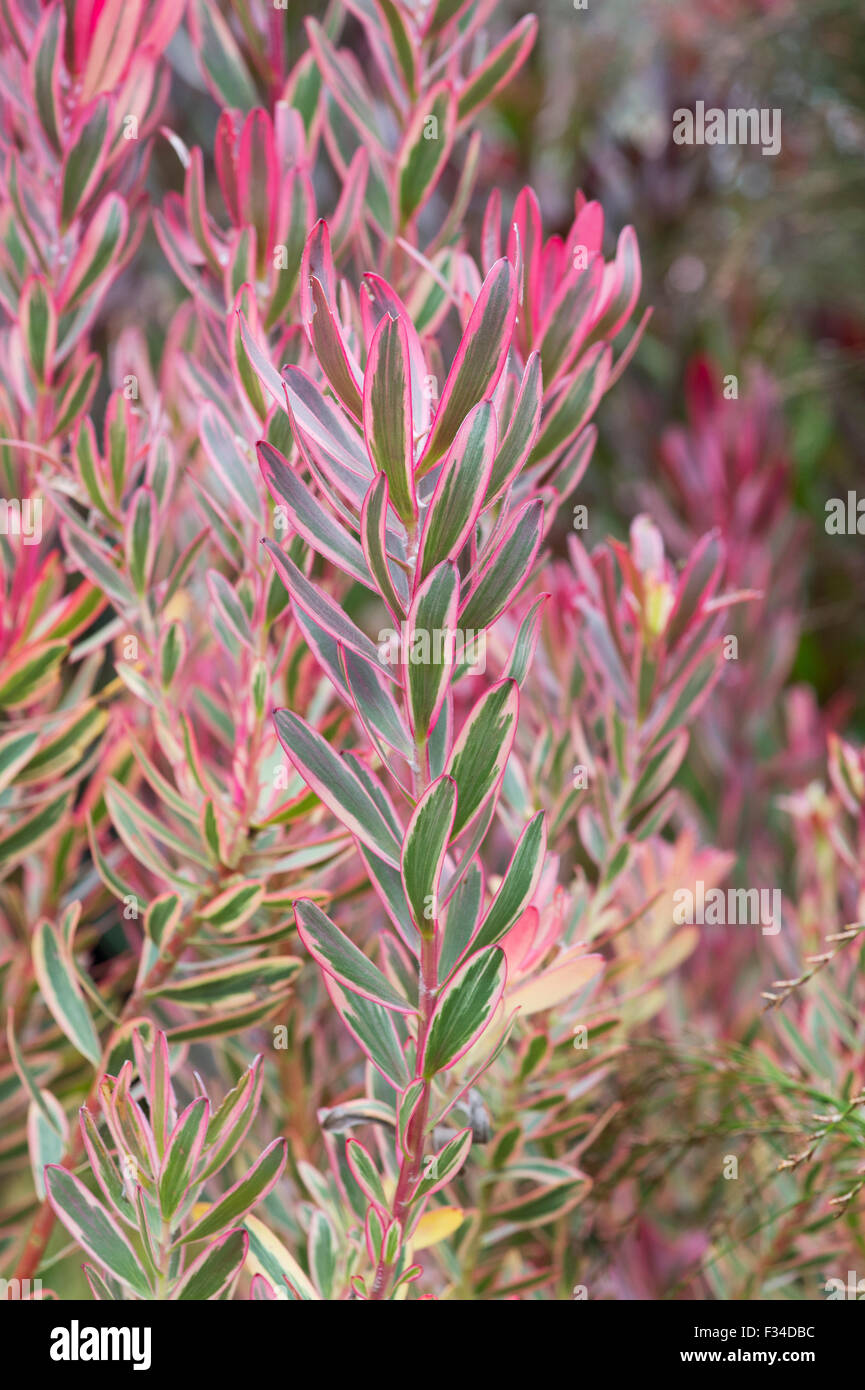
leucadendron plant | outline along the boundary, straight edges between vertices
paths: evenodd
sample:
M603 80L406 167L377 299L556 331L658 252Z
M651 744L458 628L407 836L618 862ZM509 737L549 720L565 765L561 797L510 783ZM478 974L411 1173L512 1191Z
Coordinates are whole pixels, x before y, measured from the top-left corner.
M357 1139L349 1141L348 1163L366 1199L365 1232L370 1271L352 1278L355 1295L380 1300L418 1271L408 1263L412 1237L431 1198L454 1179L468 1158L473 1130L467 1125L439 1148L434 1136L505 1046L520 1003L506 1000L507 960L502 944L529 906L545 867L546 827L542 811L526 815L497 888L486 887L480 851L491 831L517 731L520 697L537 634L538 604L526 615L501 672L486 672L486 633L512 606L531 577L556 509L584 468L595 437L588 422L605 384L611 354L602 334L617 331L640 283L631 255L604 272L596 251L568 259L561 293L543 294L539 239L532 258L497 258L462 316L462 334L439 396L431 390L430 351L393 287L369 275L357 300L343 293L341 322L327 224L318 223L301 262L302 308L327 392L299 367L273 370L244 323L244 344L265 385L289 417L295 450L287 458L266 441L259 444L259 462L280 514L322 559L377 597L385 626L379 648L312 571L270 540L264 543L290 597L295 621L338 695L355 714L362 743L342 755L297 711L276 710L276 732L295 769L353 837L391 924L391 940L365 952L312 900L295 902L298 935L323 970L332 1003L390 1090L396 1146L383 1167ZM526 1162L501 1176L572 1189L582 1180L576 1168ZM576 991L599 971L596 958L587 972L578 953L566 978ZM572 342L563 342L563 319L583 293L584 305ZM517 334L519 299L534 302L533 335ZM519 216L528 226L535 200L526 193ZM544 391L544 360L554 387Z
M258 1107L261 1084L260 1058L255 1060L228 1095L214 1109L207 1095L201 1092L178 1113L165 1034L148 1029L150 1048L143 1028L132 1035L135 1063L127 1059L116 1077L104 1075L99 1082L99 1098L108 1144L89 1109L83 1108L79 1117L84 1146L100 1192L96 1196L69 1169L48 1164L44 1179L52 1207L77 1243L98 1265L83 1267L95 1299L112 1300L132 1295L142 1299L205 1300L222 1296L236 1281L248 1252L249 1236L239 1221L280 1179L286 1160L286 1140L276 1138L244 1176L211 1203L201 1198L241 1145ZM135 1071L142 1085L146 1112L132 1091Z
M713 789L770 729L797 631L798 594L776 580L796 541L789 473L762 456L768 400L736 417L693 375L689 428L666 436L667 488L645 489L644 514L577 526L602 405L640 344L641 259L632 226L611 237L599 203L577 191L554 226L523 178L507 102L523 101L536 18L503 23L493 0L353 0L304 9L253 0L6 4L0 16L0 501L0 881L2 1274L103 1300L351 1300L562 1298L603 1278L611 1247L669 1253L642 1215L667 1130L650 1109L663 1093L677 1118L693 1103L695 1144L715 1132L699 1108L714 1085L723 1117L750 1123L753 1085L779 1084L778 1105L809 1138L782 1158L785 1201L816 1153L839 1155L831 1200L845 1211L862 1187L855 1161L862 1079L852 1008L861 899L862 756L851 741L831 741L830 785L784 786L802 886L795 919L811 960L779 940L765 967L778 1063L756 1049L735 1007L709 1008L700 927L672 919L676 890L728 879L733 844L761 814L766 779L739 780L714 847ZM775 1076L792 1060L818 1071L820 1039L839 1016L845 1033L824 1081ZM682 1017L703 1022L743 1092L731 1102L706 1050L693 1050ZM723 645L731 625L750 647L735 684ZM781 614L789 641L754 652L762 623ZM822 747L823 729L798 705L798 746ZM652 1283L623 1259L610 1277L620 1290ZM708 749L714 780L694 790Z

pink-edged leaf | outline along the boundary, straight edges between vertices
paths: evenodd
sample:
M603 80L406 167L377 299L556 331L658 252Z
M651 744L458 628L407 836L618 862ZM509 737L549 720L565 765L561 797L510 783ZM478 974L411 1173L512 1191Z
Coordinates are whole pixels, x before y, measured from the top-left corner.
M407 761L411 761L414 751L413 743L387 682L378 668L365 661L349 649L339 646L339 657L346 687L359 717L373 742L380 740L402 755Z
M148 486L137 489L130 500L124 526L124 548L127 571L137 594L141 596L145 593L150 582L156 553L157 511L154 494Z
M511 339L517 306L514 272L509 262L504 258L495 264L485 279L445 385L429 438L416 470L418 475L428 472L449 448L468 412L494 388L504 365Z
M359 67L349 54L335 49L316 20L308 18L305 23L310 46L329 89L339 106L354 126L362 141L382 151L384 147L372 98L366 86Z
M471 1148L473 1135L471 1128L467 1128L461 1131L436 1154L432 1163L428 1165L429 1175L422 1178L415 1195L415 1201L418 1202L441 1190L456 1177L465 1163Z
M575 439L592 415L606 388L610 373L611 351L608 345L597 343L586 352L572 376L566 380L551 404L546 409L539 436L529 457L529 465L547 460Z
M296 769L315 793L341 822L362 842L387 863L398 869L400 847L395 835L379 806L347 763L337 755L324 738L290 710L277 710L273 716L279 739Z
M195 54L208 87L219 106L249 111L256 105L256 90L238 46L225 19L219 9L205 0L190 0L189 19Z
M358 383L359 371L353 363L336 320L320 282L314 275L311 279L312 316L307 325L316 354L329 383L339 399L358 421L362 418L363 409L361 393Z
M293 472L286 459L269 442L261 441L257 447L262 474L275 500L285 507L289 525L302 536L317 551L331 560L340 569L349 574L370 589L376 588L361 547L351 534L328 513L304 482Z
M361 543L367 566L386 604L397 621L404 611L408 594L404 579L398 570L396 583L387 558L386 524L389 500L388 482L385 473L378 473L370 486L363 503L361 518Z
M482 630L491 624L508 606L525 582L541 542L544 513L543 500L535 499L525 504L514 517L492 554L487 559L460 608L459 619L464 628Z
M496 946L473 955L459 968L443 990L432 1016L423 1055L423 1075L428 1079L453 1065L478 1039L490 1021L503 993L506 979L506 963L504 953Z
M594 331L597 336L609 339L614 338L627 321L633 311L641 290L641 262L636 234L632 226L626 226L620 234L614 263L606 267L597 307L600 317Z
M299 934L304 944L322 969L346 988L389 1009L408 1014L414 1012L414 1008L405 997L329 918L310 900L298 900L295 904L295 917Z
M332 636L335 641L343 643L375 665L378 661L378 650L331 597L311 582L293 562L285 552L268 539L264 544L292 600L305 611Z
M113 1217L99 1200L93 1196L79 1179L62 1167L52 1165L46 1168L45 1177L48 1200L65 1228L87 1254L140 1297L149 1298L152 1294L137 1255Z
M332 976L324 975L324 984L330 999L346 1026L358 1042L372 1064L397 1091L402 1090L409 1084L411 1077L392 1011L361 995L344 990Z
M226 424L225 419L214 403L207 401L201 407L199 418L199 435L208 459L227 489L253 523L260 528L262 521L263 507L253 479L251 467L237 436L233 435Z
M520 308L516 336L525 354L534 339L543 291L541 271L543 240L542 217L537 195L531 187L524 187L517 196L507 242L507 255L517 269L517 282L520 289Z
M427 367L419 335L412 319L404 303L390 285L378 275L368 272L363 279L363 292L360 297L361 310L367 342L371 342L375 329L386 315L401 321L407 336L410 372L412 417L414 431L420 436L429 426L430 394L426 389Z
M216 1235L243 1216L275 1186L282 1174L287 1159L287 1145L285 1139L277 1139L272 1142L245 1176L231 1187L199 1220L174 1242L174 1247Z
M454 839L461 834L494 796L501 782L516 733L519 705L519 688L515 681L505 680L495 685L476 702L455 744L446 769L457 785L457 810L453 830Z
M259 108L250 112L243 125L238 152L237 169L238 208L241 221L254 226L258 253L256 270L259 278L263 278L269 265L274 243L279 185L279 172L272 123L268 112Z
M93 192L103 169L106 157L109 105L107 98L100 97L85 109L72 137L67 143L62 173L61 190L61 226L65 230Z
M412 729L418 744L426 744L433 729L446 694L457 657L457 616L459 589L459 574L455 563L446 561L433 570L418 590L411 604L406 625L406 650L399 654L407 669L407 689Z
M210 1117L210 1107L205 1097L197 1097L180 1115L168 1140L167 1149L160 1172L158 1186L160 1206L164 1218L169 1222L182 1204L196 1167L203 1145Z
M45 136L57 154L62 152L62 129L63 113L61 79L66 30L66 16L64 6L59 2L46 8L32 41L32 49L29 61L29 73L36 113Z
M62 281L57 300L58 312L67 313L82 304L87 296L97 297L118 266L126 239L128 227L128 215L125 202L116 193L110 193L99 205L92 217L88 219L86 230L67 273Z
M418 563L418 574L424 580L434 567L446 559L457 560L464 544L484 503L489 485L497 441L496 417L491 402L481 402L466 417L443 463L425 518Z
M493 50L460 90L457 113L459 122L464 122L481 107L488 103L499 90L508 83L525 61L534 43L537 30L537 18L531 14L525 16Z
M530 901L537 887L545 861L547 838L545 812L539 811L528 823L519 839L510 863L474 941L475 948L496 944L510 930Z
M185 1271L171 1293L171 1299L177 1301L205 1301L219 1299L239 1274L245 1261L249 1245L249 1236L245 1230L237 1229L228 1232L206 1248Z
M384 473L387 479L390 499L398 515L408 524L413 524L417 509L413 477L413 422L411 400L408 337L403 319L385 316L374 333L370 347L364 380L363 417L367 448L376 470Z
M439 882L451 832L455 821L457 790L456 783L451 777L442 776L431 784L418 801L407 828L402 851L401 871L406 897L412 911L415 923L422 934L430 935L439 914L438 899Z
M397 178L399 213L402 225L409 223L432 194L450 155L456 129L456 100L451 83L444 81L431 88L416 105L412 119L405 133L397 164Z
M543 390L540 355L533 351L527 362L509 426L496 452L484 502L485 509L510 486L526 463L537 435L540 421L543 398Z
M99 10L95 26L90 36L87 62L82 79L80 100L83 104L99 93L111 91L119 82L132 54L138 28L144 7L144 0L106 0Z
M41 384L49 384L53 372L58 326L57 312L49 289L44 279L38 276L29 276L22 288L19 305L19 323L28 363L36 381Z
M600 256L595 256L584 270L571 272L553 298L545 314L537 334L546 390L550 391L559 377L571 367L594 325L603 274L603 264Z
M284 390L282 400L288 399L296 423L307 439L313 441L325 453L366 480L364 493L374 474L360 436L333 402L325 397L316 383L299 368L287 366L283 374Z

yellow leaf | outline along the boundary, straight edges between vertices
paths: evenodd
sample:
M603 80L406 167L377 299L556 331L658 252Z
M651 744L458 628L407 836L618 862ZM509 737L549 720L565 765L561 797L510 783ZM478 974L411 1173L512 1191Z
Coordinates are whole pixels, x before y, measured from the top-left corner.
M427 1211L421 1218L411 1240L412 1247L415 1251L429 1247L449 1237L463 1224L464 1213L461 1208L444 1206Z
M582 989L599 975L604 967L604 958L598 954L586 955L577 954L564 957L540 975L517 986L507 992L507 1005L509 1009L518 1005L523 1017L551 1008L577 995Z

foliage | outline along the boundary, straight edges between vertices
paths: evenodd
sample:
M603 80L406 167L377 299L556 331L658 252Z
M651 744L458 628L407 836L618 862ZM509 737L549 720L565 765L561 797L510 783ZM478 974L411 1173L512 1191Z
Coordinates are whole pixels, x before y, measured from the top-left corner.
M637 503L600 527L609 443L627 432L626 382L652 354L637 227L609 231L599 200L577 191L564 212L515 173L506 117L533 77L538 20L506 20L492 0L348 0L303 14L260 0L9 3L0 18L3 109L0 185L0 465L6 524L0 539L0 947L5 1026L0 1062L3 1271L103 1300L517 1298L712 1296L791 1296L862 1249L854 1218L862 1185L861 870L865 759L794 671L803 626L805 534L777 390L756 367L735 405L722 392L723 367L698 355L685 373L686 422L659 431L659 469L632 479ZM783 933L741 935L676 915L682 890L785 882ZM749 1174L738 1203L726 1202L724 1165L732 1154Z

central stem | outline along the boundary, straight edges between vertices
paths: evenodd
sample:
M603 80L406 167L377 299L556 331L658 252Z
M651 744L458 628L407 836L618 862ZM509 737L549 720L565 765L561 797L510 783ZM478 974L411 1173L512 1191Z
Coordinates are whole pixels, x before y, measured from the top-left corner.
M421 957L419 991L417 1054L414 1079L422 1081L422 1090L406 1132L405 1145L392 1211L393 1218L402 1228L420 1177L424 1142L429 1114L431 1083L424 1076L425 1048L437 992L438 953L435 930L421 937ZM379 1301L386 1295L391 1267L385 1261L382 1252L378 1262L370 1295L370 1300Z

